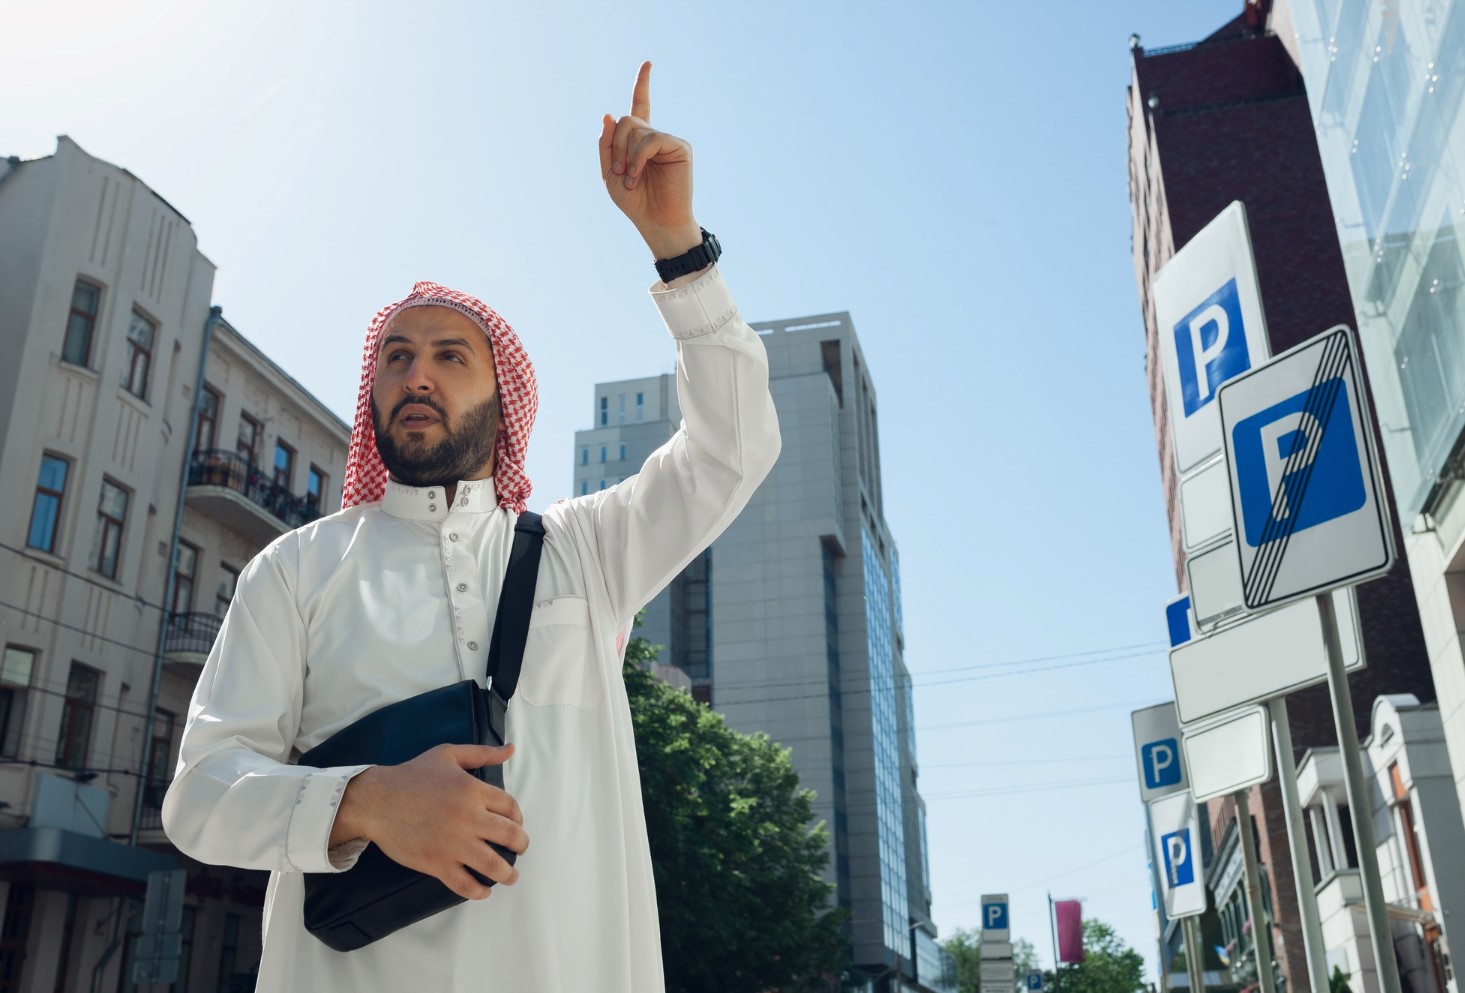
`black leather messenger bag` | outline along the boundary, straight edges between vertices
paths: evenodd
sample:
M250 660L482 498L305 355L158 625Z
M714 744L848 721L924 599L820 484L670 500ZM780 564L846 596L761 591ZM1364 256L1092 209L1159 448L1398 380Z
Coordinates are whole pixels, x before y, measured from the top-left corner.
M299 765L322 768L367 764L390 765L403 763L442 743L504 745L506 709L518 681L528 630L544 534L541 516L527 511L519 516L496 617L487 663L490 689L486 690L471 679L414 696L364 716L299 757ZM351 951L465 901L436 878L397 864L374 845L368 845L355 866L343 873L308 873L305 878L304 921L308 931L336 951ZM470 771L483 782L503 789L502 766L492 765ZM494 850L512 865L517 854L495 844ZM492 886L493 881L470 869L479 882Z

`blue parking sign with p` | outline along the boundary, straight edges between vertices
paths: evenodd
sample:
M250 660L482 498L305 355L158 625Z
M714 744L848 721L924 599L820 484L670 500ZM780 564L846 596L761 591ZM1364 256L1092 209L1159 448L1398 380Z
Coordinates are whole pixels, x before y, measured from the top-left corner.
M1173 329L1184 413L1187 418L1213 400L1220 385L1248 370L1251 366L1236 279L1232 278L1177 323Z
M1231 433L1246 542L1253 548L1360 510L1368 498L1350 410L1347 381L1335 376L1238 422Z
M1147 743L1141 747L1141 758L1146 789L1157 789L1177 784L1182 780L1182 770L1178 740L1168 738Z
M1164 858L1166 878L1170 889L1193 883L1195 879L1194 861L1189 838L1190 833L1187 828L1161 836L1160 846Z
M1041 971L1031 971L1026 974L1026 989L1032 993L1040 993L1043 989L1043 977Z
M1006 930L1008 926L1008 905L1004 902L983 903L982 909L984 930Z

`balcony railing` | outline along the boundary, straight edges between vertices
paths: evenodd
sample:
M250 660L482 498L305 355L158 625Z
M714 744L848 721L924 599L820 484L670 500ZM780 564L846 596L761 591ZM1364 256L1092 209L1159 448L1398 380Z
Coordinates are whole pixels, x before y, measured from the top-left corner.
M234 451L212 449L195 453L190 468L188 485L215 486L223 487L238 493L279 520L289 529L302 526L321 516L316 504L308 497L294 495L267 475L262 468L248 461Z
M213 614L197 613L174 613L169 616L164 641L164 654L182 653L208 655L221 628L222 618Z
M148 782L144 790L142 810L142 816L139 825L140 830L161 830L163 827L161 815L161 809L164 797L170 784L169 781L161 781L153 780Z

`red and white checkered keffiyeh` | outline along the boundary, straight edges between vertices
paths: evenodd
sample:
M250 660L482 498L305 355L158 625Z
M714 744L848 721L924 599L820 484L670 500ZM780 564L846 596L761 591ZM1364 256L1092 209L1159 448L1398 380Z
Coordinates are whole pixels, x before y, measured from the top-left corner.
M472 319L489 337L502 412L502 426L495 448L494 482L499 505L517 514L524 511L533 486L524 471L528 442L537 411L538 397L535 371L515 331L493 310L476 298L429 281L418 281L409 296L379 310L368 327L364 348L361 380L343 487L342 508L381 500L389 476L376 448L371 406L379 338L383 328L402 310L418 306L443 306L457 310Z

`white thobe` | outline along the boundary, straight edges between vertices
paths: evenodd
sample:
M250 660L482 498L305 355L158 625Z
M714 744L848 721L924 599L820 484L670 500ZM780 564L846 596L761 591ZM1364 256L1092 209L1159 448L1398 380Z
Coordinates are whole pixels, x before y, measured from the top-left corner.
M517 749L504 766L506 789L519 801L531 846L518 862L521 879L352 952L336 953L303 930L304 873L350 871L361 843L327 850L336 810L347 783L363 767L315 769L291 761L370 710L467 677L483 680L496 607L512 539L514 515L497 506L491 481L460 481L451 507L442 487L413 488L390 483L382 501L341 511L280 537L247 567L192 699L177 772L162 808L166 832L181 851L203 862L273 871L266 899L259 990L556 993L659 993L663 984L656 901L629 708L619 666L633 615L731 522L771 468L780 446L763 345L739 314L715 267L689 285L652 292L677 346L677 383L684 420L677 434L651 456L638 474L604 491L555 504L543 513L546 535L520 682L508 711L507 736Z

